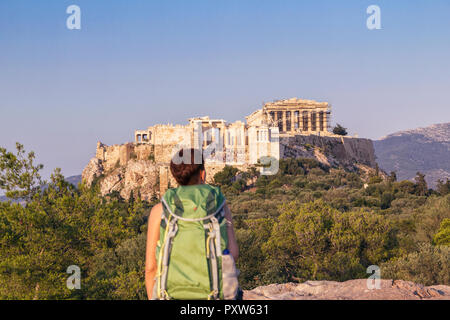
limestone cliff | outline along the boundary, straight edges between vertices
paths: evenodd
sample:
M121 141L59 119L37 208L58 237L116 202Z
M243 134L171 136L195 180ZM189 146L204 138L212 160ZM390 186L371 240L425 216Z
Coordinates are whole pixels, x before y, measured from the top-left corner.
M90 186L95 182L98 182L101 194L106 195L115 191L120 193L123 198L129 199L132 191L134 195L140 194L143 200L150 200L153 196L157 196L159 191L160 166L148 159L142 159L143 156L129 158L129 156L123 156L120 162L121 152L108 156L92 158L83 171L82 178L83 182Z
M142 143L130 143L108 146L99 142L97 146L96 155L83 170L82 179L88 185L98 182L101 194L106 195L112 192L119 192L123 198L128 199L133 192L135 196L139 193L143 200L149 200L153 197L159 197L169 186L176 186L176 182L170 174L168 168L168 162L171 156L172 146L155 145ZM282 137L279 142L280 150L279 158L313 158L327 166L334 167L343 167L348 170L369 173L376 165L372 140L331 136L303 135L297 135L289 137ZM207 163L206 167L207 177L207 182L212 182L214 174L222 169L226 164ZM241 170L245 170L251 166L244 163L239 165L233 164Z
M374 168L376 166L375 155L372 141L368 139L340 137L334 137L311 135L296 135L296 136L280 138L280 152L281 158L296 158L300 157L307 158L315 158L319 161L331 167L343 166L349 169L353 168L356 164L363 165Z
M123 198L128 199L132 193L136 197L139 193L143 200L149 200L153 197L160 197L167 187L176 186L176 182L169 173L167 162L155 162L153 153L165 151L148 144L138 144L130 143L119 145L108 146L99 142L97 145L96 156L89 161L82 174L82 178L83 182L90 186L94 183L98 183L100 191L103 196L113 192L118 192ZM207 177L207 182L211 182L215 173L223 169L224 165L206 165ZM244 171L248 166L242 165L238 167Z

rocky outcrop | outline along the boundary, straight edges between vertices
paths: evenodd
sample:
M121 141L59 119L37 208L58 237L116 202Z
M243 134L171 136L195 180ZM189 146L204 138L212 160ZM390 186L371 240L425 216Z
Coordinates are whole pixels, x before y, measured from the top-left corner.
M143 200L149 200L154 196L159 194L159 172L161 164L155 163L152 158L153 146L147 145L127 143L122 145L116 145L108 146L98 142L95 157L91 159L83 171L82 176L82 181L90 187L96 180L99 186L100 193L104 196L113 192L117 192L125 199L129 199L131 194L135 197L139 194Z
M314 158L326 165L335 167L339 166L353 169L356 164L364 165L373 168L376 166L374 147L371 140L359 138L334 137L311 135L296 135L296 136L280 138L280 157L285 158Z
M86 184L90 186L94 181L95 179L100 177L103 174L103 170L102 161L97 158L92 158L84 169L82 173L82 181L86 183Z
M160 184L161 168L168 170L166 164L158 164L149 160L141 160L131 159L124 165L118 164L114 167L105 170L104 162L93 157L83 171L82 180L90 186L96 180L99 185L100 193L104 196L115 191L120 193L121 197L125 199L129 199L131 194L135 197L139 194L143 200L150 200L153 196L161 197ZM206 165L207 179L208 184L212 182L214 174L223 169L225 165ZM170 174L166 173L169 186L176 186L176 182ZM240 166L240 170L246 170L247 166Z
M380 280L380 289L368 289L367 279L357 279L343 282L329 281L308 281L301 283L271 284L272 285L258 287L252 290L244 291L244 300L450 300L450 286L442 285L429 286L427 287L412 282L399 280Z
M149 161L141 160L133 161L133 160L128 163L124 169L121 194L123 198L128 198L132 191L140 193L142 198L149 201L152 196L157 194L159 183L159 167L155 164Z
M82 180L89 186L97 181L102 195L106 195L113 192L119 192L123 198L128 199L132 195L140 194L142 199L149 200L155 196L160 197L167 188L176 185L174 178L169 174L168 163L172 147L161 148L161 144L154 146L149 144L133 143L108 146L98 142L95 158L91 159L82 174ZM367 139L336 137L338 136L297 135L279 139L280 158L310 158L315 159L327 166L334 167L343 167L349 170L358 171L368 174L376 165L372 142ZM206 182L211 184L215 173L223 169L226 164L206 163ZM251 166L247 161L235 166L239 169L245 171Z
M83 171L82 179L86 184L90 185L98 178L100 192L103 196L116 191L124 198L128 200L133 191L134 196L140 195L143 200L150 200L153 196L157 194L159 182L159 166L150 161L142 160L129 160L124 166L118 165L114 168L110 168L109 170L105 170L101 161L94 157Z

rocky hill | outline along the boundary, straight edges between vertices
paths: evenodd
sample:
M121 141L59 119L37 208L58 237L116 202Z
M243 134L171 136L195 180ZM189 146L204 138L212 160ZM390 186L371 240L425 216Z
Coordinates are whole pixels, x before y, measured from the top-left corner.
M450 123L437 124L427 127L393 133L374 142L375 152L379 166L387 172L396 171L398 180L413 180L419 170L426 175L426 180L431 187L435 186L438 179L446 180L450 178Z
M367 279L357 279L343 282L329 281L308 281L301 283L273 284L256 288L248 291L244 291L244 300L450 300L450 286L442 285L438 285L425 287L419 284L407 281L397 280L380 280L380 289L368 289L367 283Z
M153 197L158 197L165 191L168 186L175 186L176 182L168 172L168 163L171 157L170 153L172 149L166 146L136 143L130 143L108 146L99 142L97 145L96 156L89 161L82 174L82 179L89 185L98 181L101 194L106 195L113 192L118 192L124 198L128 200L131 194L135 195L140 194L142 199L149 200ZM290 137L284 137L280 139L280 158L309 158L314 159L329 167L342 167L350 171L362 171L366 174L376 166L374 149L371 140L351 137L306 135L299 135ZM214 174L223 169L226 164L210 163L206 162L206 179L208 183L213 181ZM235 167L245 172L251 165L243 162Z
M65 180L70 183L74 185L74 186L78 186L78 185L82 180L82 176L80 175L76 175L74 176L66 177Z

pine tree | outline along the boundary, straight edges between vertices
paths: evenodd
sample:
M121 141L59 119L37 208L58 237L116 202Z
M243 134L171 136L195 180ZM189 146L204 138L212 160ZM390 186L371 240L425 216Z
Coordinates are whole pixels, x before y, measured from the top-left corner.
M339 135L346 136L348 134L346 130L348 130L339 124L337 124L333 129L333 133Z
M425 175L419 172L418 171L415 178L416 184L416 194L420 196L424 196L427 194L428 190L428 188L427 183L425 179Z

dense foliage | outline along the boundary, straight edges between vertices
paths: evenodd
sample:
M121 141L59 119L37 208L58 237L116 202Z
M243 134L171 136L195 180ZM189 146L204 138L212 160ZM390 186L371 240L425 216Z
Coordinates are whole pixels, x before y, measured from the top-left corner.
M241 271L241 283L245 289L276 282L300 281L326 279L342 281L357 278L367 278L366 270L369 265L380 265L382 277L415 281L425 284L449 284L450 270L449 239L450 195L444 183L437 191L428 189L423 175L418 173L415 181L397 181L394 172L384 179L377 167L370 175L326 167L313 159L287 159L281 161L278 174L271 176L259 176L254 185L246 188L244 192L238 192L233 186L240 183L241 172L236 174L233 184L223 184L222 188L226 194L234 216L241 253L239 264ZM427 267L420 264L425 261L431 262Z
M142 232L145 227L145 215L149 209L141 200L126 203L116 198L105 199L98 196L97 190L81 186L79 190L67 183L57 170L44 191L34 196L25 206L12 203L0 203L0 299L60 299L83 298L143 298L144 289L141 275L143 271L144 255L142 251L145 241L142 237ZM68 290L65 282L69 276L66 271L71 264L81 268L82 290Z
M416 181L396 181L394 173L384 180L376 170L369 178L361 173L326 167L312 159L288 159L280 162L280 171L274 176L260 176L255 168L243 173L229 166L215 176L217 184L221 185L233 213L240 250L239 267L241 271L240 282L245 289L269 283L318 279L341 280L367 277L366 267L373 264L380 265L382 278L399 278L429 284L449 284L449 262L450 196L447 185L442 182L438 191L429 190L422 176L418 174ZM144 271L146 219L152 204L139 200L139 195L127 203L116 193L101 197L95 184L91 188L81 185L77 188L65 181L58 169L43 188L35 188L43 184L38 173L42 166L33 164L34 154L26 156L22 146L18 145L17 155L0 149L0 187L13 196L21 195L22 203L0 202L0 299L145 299ZM67 267L75 265L81 268L81 290L69 290L65 284L68 278Z

